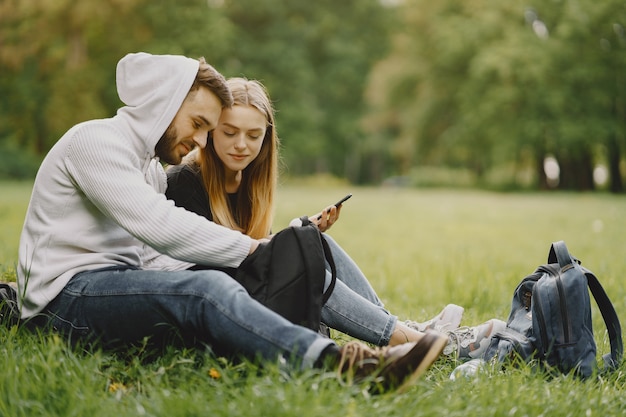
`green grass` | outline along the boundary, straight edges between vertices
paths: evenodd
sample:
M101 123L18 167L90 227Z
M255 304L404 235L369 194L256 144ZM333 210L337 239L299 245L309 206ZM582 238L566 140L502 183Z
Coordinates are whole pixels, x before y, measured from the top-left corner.
M32 187L32 182L6 182L0 181L0 272L14 271L17 260L17 254L20 234Z
M584 382L568 376L548 379L526 367L490 370L471 380L448 380L455 363L442 358L408 393L369 397L360 386L344 387L329 373L288 371L277 364L232 363L211 355L210 351L170 349L156 357L136 348L123 357L102 351L85 351L70 346L54 335L32 334L23 329L0 327L0 416L315 416L384 416L391 415L414 416L599 416L622 415L626 410L626 368L623 364L617 372ZM349 191L355 196L343 206L341 219L330 231L369 277L389 309L401 318L424 319L437 313L449 301L465 306L464 324L475 324L493 317L507 318L513 289L520 279L546 260L551 241L565 239L571 252L600 278L624 323L626 306L624 241L626 198L600 194L498 194L489 192L358 188L339 185L332 188L282 186L274 230L282 229L293 217L317 212ZM0 230L3 234L0 249L0 268L6 278L13 278L19 234L30 190L28 184L0 184ZM594 309L594 327L600 353L608 351L608 339L599 313Z

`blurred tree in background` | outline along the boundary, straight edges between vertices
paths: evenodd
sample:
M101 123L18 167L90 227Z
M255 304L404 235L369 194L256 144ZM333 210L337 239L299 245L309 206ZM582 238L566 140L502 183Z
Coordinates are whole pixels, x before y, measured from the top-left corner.
M196 0L160 1L138 0L83 0L79 2L68 0L0 0L0 155L0 173L13 174L20 171L23 155L31 154L41 158L72 124L94 118L110 117L121 104L115 89L115 64L128 52L144 50L156 53L176 53L200 56L211 50L224 56L227 46L228 24L216 13L208 13L206 3Z
M363 133L360 129L360 120L365 110L363 94L371 67L387 53L392 25L391 12L376 0L348 0L339 2L332 0L303 1L283 0L227 0L223 8L226 16L234 27L231 43L232 53L219 67L227 75L243 75L264 81L276 105L278 130L284 145L283 155L291 175L299 175L317 172L328 172L357 181L361 180L361 169Z
M413 177L424 167L446 167L454 172L468 172L477 184L585 190L597 187L604 171L610 191L623 192L626 139L626 2L615 0L530 1L466 0L347 0L343 1L233 0L46 0L0 0L0 175L31 176L37 162L71 125L87 119L112 116L120 104L115 89L115 64L125 53L137 51L203 56L225 75L260 79L268 87L277 108L278 131L283 141L283 158L289 175L328 173L359 183L376 183L389 176ZM560 173L555 181L543 166L548 156L557 161Z
M599 163L608 166L611 191L622 191L623 158L626 147L625 129L626 1L607 0L600 3L590 0L545 0L541 2L484 0L442 0L435 2L424 0L405 0L402 28L394 34L394 50L374 71L368 95L372 103L371 116L368 121L374 131L392 143L392 151L403 172L407 173L416 165L446 165L467 168L480 180L508 165L511 181L516 181L515 175L525 169L533 170L536 185L546 188L549 184L544 168L544 157L552 155L560 166L560 188L585 190L594 188L594 171Z

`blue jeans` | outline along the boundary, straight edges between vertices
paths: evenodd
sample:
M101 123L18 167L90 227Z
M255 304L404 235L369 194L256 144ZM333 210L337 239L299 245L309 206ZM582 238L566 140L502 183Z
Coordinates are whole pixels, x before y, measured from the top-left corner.
M361 340L380 346L387 346L397 322L397 317L392 315L386 310L365 276L356 264L349 256L330 236L325 234L335 262L337 273L337 280L334 290L322 310L322 321L328 326ZM327 283L330 278L327 270Z
M243 287L224 272L212 270L169 272L143 270L131 268L106 268L80 273L73 277L63 290L47 307L45 312L50 316L50 324L58 331L74 339L90 341L96 338L105 345L137 343L148 337L157 341L177 333L185 339L190 337L214 347L221 352L244 355L252 359L259 357L272 361L280 357L294 360L303 367L312 366L323 350L334 342L306 328L295 325L251 298Z

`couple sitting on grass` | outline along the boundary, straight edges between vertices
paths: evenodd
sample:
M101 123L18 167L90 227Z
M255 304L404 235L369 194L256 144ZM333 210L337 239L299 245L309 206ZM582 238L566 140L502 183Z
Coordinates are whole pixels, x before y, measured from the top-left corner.
M49 327L76 341L97 342L104 346L127 346L147 339L161 344L175 334L213 347L218 353L272 361L284 356L296 367L334 368L347 381L366 380L383 389L404 390L443 353L462 360L480 356L489 343L490 336L505 324L495 319L474 328L459 328L463 308L448 304L438 316L425 322L401 321L386 310L360 269L333 239L327 236L336 263L337 284L322 312L323 324L360 340L340 345L324 335L292 323L251 298L241 285L220 269L199 269L195 265L235 268L271 236L279 144L270 97L259 82L238 78L227 80L205 61L178 56L137 53L125 56L117 65L117 91L124 104L113 118L88 121L72 127L52 148L39 169L20 240L18 281L21 318L34 326ZM339 217L340 207L329 207L309 219L324 233Z

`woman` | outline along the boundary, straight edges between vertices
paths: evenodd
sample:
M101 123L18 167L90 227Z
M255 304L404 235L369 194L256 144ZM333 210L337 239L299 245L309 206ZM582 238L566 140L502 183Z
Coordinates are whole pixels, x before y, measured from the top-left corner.
M276 132L273 109L267 92L261 83L243 78L232 78L227 81L234 98L234 105L222 112L218 125L209 135L206 147L195 149L182 164L168 168L168 188L166 194L176 204L218 223L259 239L270 236L274 209L274 197L277 183L279 139ZM427 327L455 334L451 338L458 353L467 338L485 337L492 333L492 325L455 332L461 320L463 308L450 304L435 318L425 323L401 322L386 310L365 276L354 262L333 239L326 235L337 267L337 281L334 291L322 311L322 321L330 327L354 337L379 346L392 345L419 340ZM330 206L309 218L324 232L338 220L341 207Z

